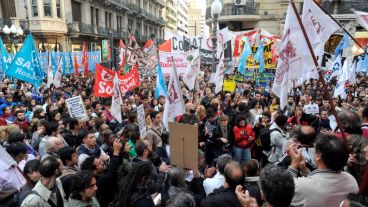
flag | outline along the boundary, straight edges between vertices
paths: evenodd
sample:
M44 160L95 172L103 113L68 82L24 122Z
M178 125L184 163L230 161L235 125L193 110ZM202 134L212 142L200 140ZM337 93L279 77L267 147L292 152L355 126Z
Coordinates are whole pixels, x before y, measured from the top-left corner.
M47 74L47 88L50 88L51 84L52 84L54 79L53 74L54 74L52 70L51 52L50 50L48 56L49 62Z
M112 91L114 87L114 75L115 75L114 71L100 65L101 64L96 64L96 68L94 82L94 86L93 90L94 96L103 97L103 98L107 98L112 96Z
M75 77L78 77L79 75L79 67L76 55L76 53L74 53L74 63Z
M50 57L51 55L51 63L53 74L56 74L57 68L58 68L57 63L55 60L55 52L51 50Z
M119 85L119 81L117 73L115 73L114 79L113 84L114 82L113 91L111 106L111 113L114 118L120 123L122 123L122 110L121 112L122 101L120 89Z
M342 72L342 67L341 54L339 54L336 58L331 66L332 67L329 67L325 76L326 83L327 82L329 82L332 78L336 76L340 76Z
M157 69L156 87L155 92L155 98L158 98L160 96L167 96L167 90L164 78L162 72L160 64L158 64Z
M169 39L167 40L159 46L159 50L162 51L167 52L171 52L172 44L172 43L171 39Z
M356 61L350 60L351 65L350 68L348 64L349 70L349 85L353 85L356 84L356 77L357 61L355 60ZM350 57L346 59L351 59L351 57Z
M66 60L65 53L61 53L61 57L62 67L62 75L65 75L66 73Z
M69 70L68 74L71 74L73 69L74 69L73 61L72 56L72 52L70 52L68 53L69 57Z
M367 30L368 30L368 14L367 12L355 11L354 12L356 16L357 22L363 27Z
M341 55L342 50L349 47L349 35L346 33L345 33L342 39L336 48L334 52L335 57L337 57L340 53Z
M351 63L352 59L351 58L347 58L344 63L342 69L342 74L339 78L336 84L336 88L334 92L334 97L338 97L339 96L343 99L345 99L347 97L349 86L349 67Z
M168 122L173 122L176 116L186 113L185 112L184 102L183 98L179 81L178 75L176 70L175 63L174 66L173 70L171 70L169 83L168 88L168 94L166 98L165 105L164 109L163 122L166 127L168 127Z
M187 86L189 90L193 90L198 75L200 71L200 58L199 49L197 49L197 51L194 56L192 61L191 62L189 67L186 71L183 77L183 81Z
M139 66L137 63L127 74L123 75L118 74L120 89L122 93L127 93L125 92L131 91L140 86L139 75L139 69L138 71Z
M248 36L246 36L244 40L244 45L241 57L239 63L238 70L243 76L245 72L246 59L252 54L252 50L249 42Z
M315 54L321 57L324 53L324 46L334 32L340 29L340 26L329 16L323 11L320 8L313 0L305 0L304 2L302 20L304 26L308 37L310 41ZM309 54L309 50L303 51ZM300 38L304 36L300 36Z
M84 67L84 77L88 77L88 58L86 44L84 41L83 48L82 63Z
M368 55L364 53L362 53L364 54L360 56L358 60L357 65L356 71L359 72L363 72L368 73Z
M24 42L23 46L15 56L9 68L6 72L7 76L28 82L32 84L37 88L42 84L44 73L41 67L41 64L38 53L34 44L32 34L29 34Z
M254 58L258 63L259 61L260 65L259 72L262 73L263 73L265 69L264 56L264 40L262 39L255 55L254 54Z
M61 85L62 75L62 71L64 67L64 64L66 64L62 62L64 62L62 56L60 56L58 65L57 70L54 77L53 83L56 88L59 88Z
M272 90L280 99L280 105L282 109L287 103L287 97L289 92L293 86L293 83L297 81L299 78L308 73L308 70L299 68L304 65L311 67L307 69L313 70L314 64L310 54L305 54L304 51L308 51L307 43L305 39L295 13L292 7L291 3L289 3L282 37L283 37L279 45L278 50L279 55L278 62L275 74L274 82Z
M150 49L149 48L153 47L151 46L154 45L154 42L151 38L148 40L147 41L143 47L142 46L143 51L148 52L146 51Z
M2 69L4 72L4 74L9 67L12 61L10 56L9 56L1 38L0 39L1 55L2 64L1 62Z
M219 63L217 66L216 71L215 78L216 82L215 83L216 85L215 90L215 94L220 93L218 92L222 91L224 78L224 53L222 53Z

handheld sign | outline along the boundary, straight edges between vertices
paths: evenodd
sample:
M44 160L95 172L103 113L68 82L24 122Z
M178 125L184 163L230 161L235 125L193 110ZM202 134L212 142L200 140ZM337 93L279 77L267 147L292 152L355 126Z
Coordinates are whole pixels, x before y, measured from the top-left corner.
M170 151L170 159L172 164L179 166L186 169L198 169L198 127L196 126L177 123L169 122L168 126L169 126Z
M141 104L141 105L137 107L137 118L139 126L140 133L140 137L143 137L146 132L146 131L145 114L143 106L143 104Z
M305 105L304 108L305 113L308 114L319 114L319 106L316 104L308 104L310 105Z
M69 113L72 118L80 119L85 121L89 119L88 118L85 108L84 103L81 97L82 96L76 96L65 100Z

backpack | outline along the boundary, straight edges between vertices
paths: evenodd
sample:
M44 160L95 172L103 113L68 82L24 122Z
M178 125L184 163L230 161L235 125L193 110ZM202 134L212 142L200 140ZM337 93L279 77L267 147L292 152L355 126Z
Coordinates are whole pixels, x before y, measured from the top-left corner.
M270 151L271 150L273 146L271 144L270 134L274 131L277 131L281 133L281 131L279 129L275 128L274 129L264 128L265 129L261 129L260 132L259 138L261 143L262 150L266 151Z

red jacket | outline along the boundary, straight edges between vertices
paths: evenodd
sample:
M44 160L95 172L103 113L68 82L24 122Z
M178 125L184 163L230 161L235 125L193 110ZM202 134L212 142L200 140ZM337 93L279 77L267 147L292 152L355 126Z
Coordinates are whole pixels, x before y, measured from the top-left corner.
M241 128L237 126L236 125L233 129L235 140L235 146L241 148L247 148L251 146L251 141L249 141L249 138L251 135L253 140L255 138L255 134L254 133L251 125L247 124L247 125ZM246 132L243 134L241 134L242 131Z

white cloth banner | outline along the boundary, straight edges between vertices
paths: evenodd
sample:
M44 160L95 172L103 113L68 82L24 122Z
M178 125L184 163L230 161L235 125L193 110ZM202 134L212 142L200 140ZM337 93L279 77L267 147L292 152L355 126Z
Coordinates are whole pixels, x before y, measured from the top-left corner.
M57 89L58 88L61 86L62 73L62 69L63 65L62 57L60 57L59 62L55 75L53 82L53 83Z
M112 98L111 109L111 113L114 118L120 123L122 123L122 110L121 112L122 104L122 100L120 92L119 81L117 74L115 74L114 80L114 84Z
M185 84L186 84L189 89L189 90L193 90L195 85L195 82L200 71L200 59L199 50L195 50L197 51L189 67L185 73L183 77L183 80Z
M367 30L368 30L368 14L367 12L355 11L354 12L356 16L357 22L363 27Z
M145 117L145 113L144 109L143 104L142 104L137 107L137 119L139 126L140 133L140 137L144 137L144 136L146 132L146 126Z
M224 53L223 53L220 60L219 64L217 66L215 77L215 85L216 83L215 92L216 94L222 91L224 78L224 70L225 72L224 63Z
M339 78L337 82L335 91L334 92L334 97L338 97L340 95L341 98L344 99L347 97L347 93L349 88L349 67L350 67L352 62L352 58L347 58L344 63L344 64L342 68L342 74Z
M279 57L272 90L280 99L280 107L282 108L286 105L288 93L293 86L293 82L295 82L308 73L308 71L300 70L300 66L307 65L311 66L310 70L314 68L314 64L310 54L306 55L304 51L308 51L308 47L300 26L294 12L292 7L289 2L283 34L283 38L278 48Z
M163 118L163 122L166 127L168 127L168 122L173 122L176 116L186 113L185 112L184 102L181 89L177 72L175 67L171 70L170 77L168 88L168 94L165 101L164 113Z
M160 51L160 63L163 75L165 76L169 76L174 67L174 65L172 61L173 56L174 60L175 65L178 75L184 75L187 70L190 69L191 63L197 52L198 54L198 50L189 50L191 51L183 52L164 52Z

